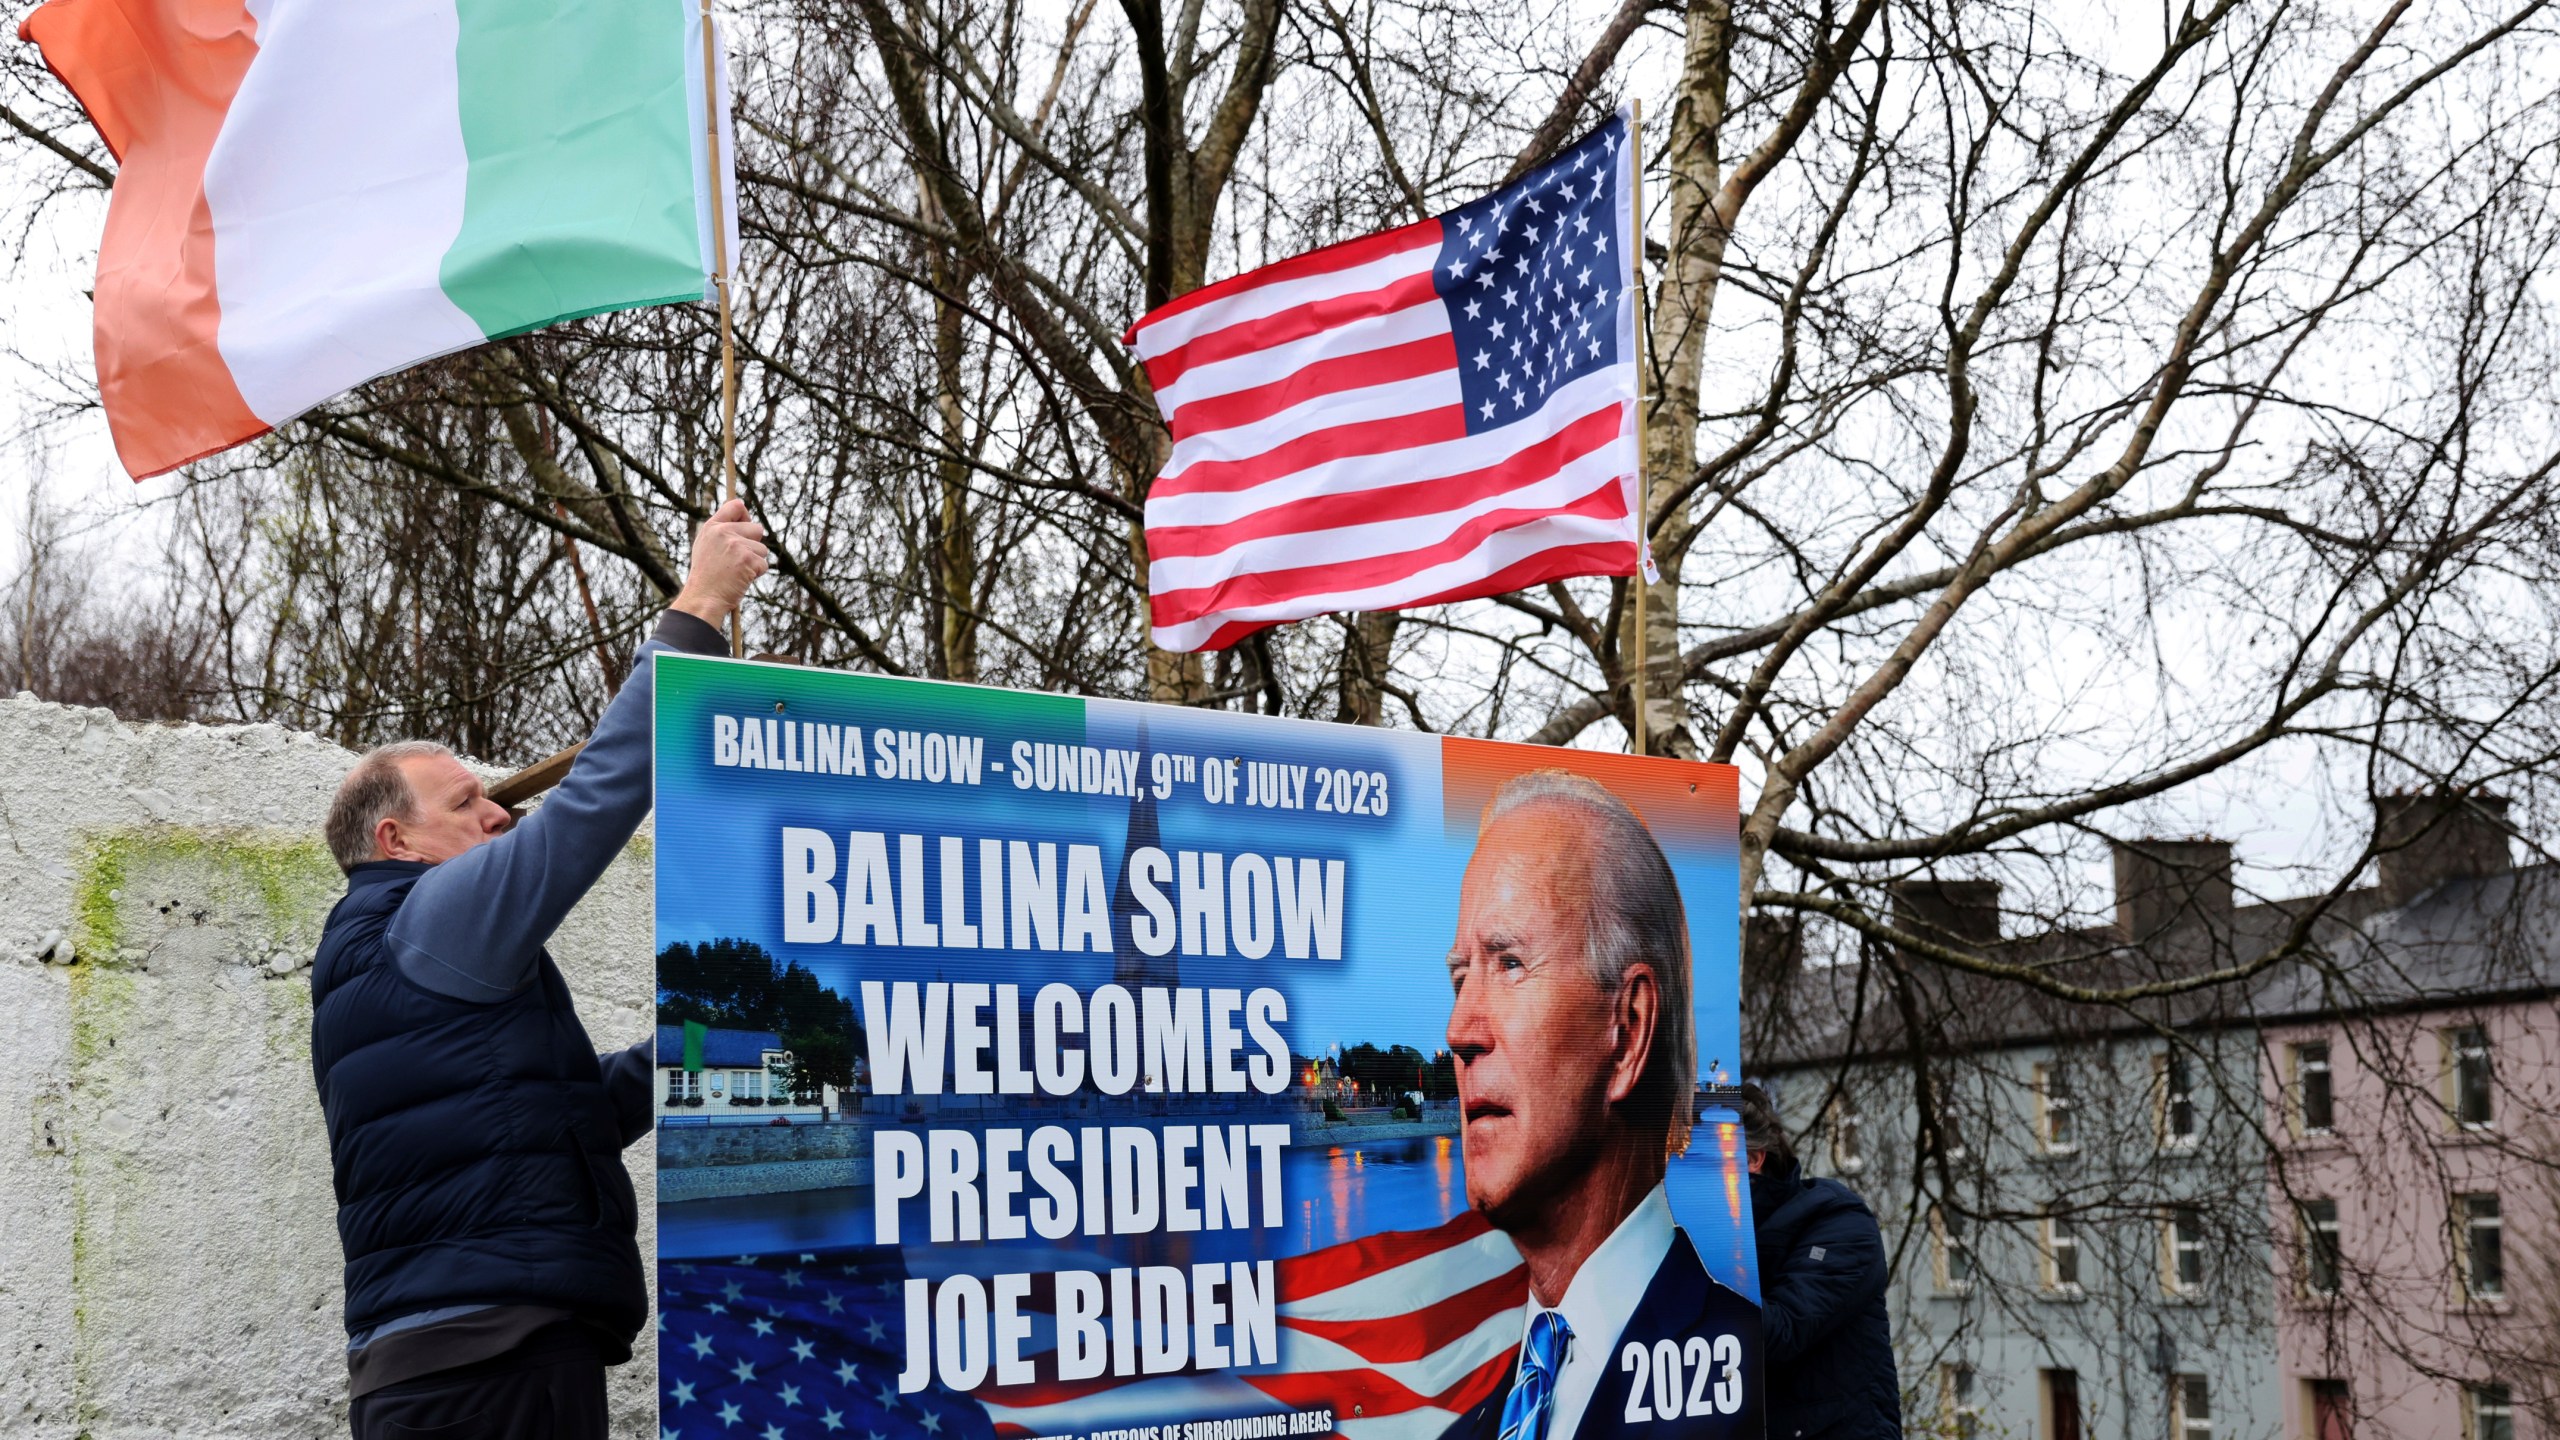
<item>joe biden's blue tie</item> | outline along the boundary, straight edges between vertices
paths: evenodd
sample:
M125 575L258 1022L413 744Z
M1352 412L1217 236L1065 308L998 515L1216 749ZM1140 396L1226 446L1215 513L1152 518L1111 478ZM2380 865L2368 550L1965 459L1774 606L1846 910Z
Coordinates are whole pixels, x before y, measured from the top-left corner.
M1504 1403L1499 1440L1546 1440L1555 1384L1572 1331L1558 1311L1541 1311L1531 1322L1520 1356L1515 1382Z

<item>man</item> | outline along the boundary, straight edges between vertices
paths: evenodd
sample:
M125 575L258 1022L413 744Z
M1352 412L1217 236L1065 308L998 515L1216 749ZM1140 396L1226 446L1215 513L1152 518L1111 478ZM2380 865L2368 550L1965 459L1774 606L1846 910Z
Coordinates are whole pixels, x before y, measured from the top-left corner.
M1743 1086L1740 1107L1748 1156L1761 1288L1769 1436L1774 1440L1898 1440L1901 1435L1899 1387L1885 1301L1888 1264L1877 1220L1856 1193L1837 1180L1806 1178L1767 1095L1756 1085Z
M1510 1385L1451 1425L1450 1440L1565 1440L1637 1430L1651 1437L1759 1435L1754 1312L1750 1302L1710 1278L1689 1238L1674 1224L1663 1184L1669 1155L1684 1145L1693 1122L1695 1051L1686 916L1671 869L1641 819L1602 785L1552 769L1515 777L1493 797L1462 886L1457 939L1447 959L1455 995L1446 1040L1456 1060L1468 1200L1519 1249L1528 1269L1529 1311Z
M358 1438L431 1435L459 1440L605 1436L604 1368L627 1360L649 1309L636 1238L636 1202L620 1151L650 1129L650 1042L599 1058L543 945L629 839L652 805L652 656L665 649L725 654L718 627L767 564L761 528L732 500L697 532L689 575L563 784L520 824L486 796L477 777L440 746L409 741L366 754L341 784L326 821L326 839L349 882L325 929L312 970L313 1064L330 1135L343 1250L352 1432Z

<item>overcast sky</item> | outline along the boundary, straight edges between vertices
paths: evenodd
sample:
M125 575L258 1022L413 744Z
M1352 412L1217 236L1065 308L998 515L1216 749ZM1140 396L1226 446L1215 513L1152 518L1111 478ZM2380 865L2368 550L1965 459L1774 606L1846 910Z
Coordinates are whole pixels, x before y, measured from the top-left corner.
M22 561L26 486L41 476L53 497L77 500L104 517L133 518L140 499L167 491L166 481L137 487L115 460L102 414L93 409L68 422L36 426L52 390L42 372L69 368L92 386L89 289L93 282L97 237L105 211L104 196L84 196L55 204L27 235L24 253L0 280L9 305L0 358L0 506L9 519L0 529L0 573L15 574ZM27 178L15 167L0 169L0 185L23 188ZM0 214L21 214L22 203L15 195Z
M85 196L52 205L43 222L27 233L25 251L0 281L9 299L5 345L14 355L0 353L0 499L9 521L0 527L0 575L15 575L22 557L26 488L39 476L52 497L76 503L97 524L87 548L98 575L126 585L148 583L155 516L149 502L169 492L168 480L133 483L118 466L97 411L38 428L31 422L47 391L39 370L67 368L88 380L90 315L86 291L91 282L104 198ZM2327 766L2309 745L2280 746L2111 829L2141 828L2159 834L2211 834L2236 843L2243 890L2297 895L2327 882L2306 870L2362 841L2350 827L2363 820L2360 777L2351 767ZM1657 44L1634 56L1631 89L1646 94L1668 93L1670 50ZM0 187L23 187L28 181L16 168L0 168ZM2056 655L2048 662L2067 684L2070 660ZM2102 893L2109 877L2090 872L2083 883ZM0 214L22 214L23 203L8 203ZM1605 727L1591 736L1596 743L1616 734Z

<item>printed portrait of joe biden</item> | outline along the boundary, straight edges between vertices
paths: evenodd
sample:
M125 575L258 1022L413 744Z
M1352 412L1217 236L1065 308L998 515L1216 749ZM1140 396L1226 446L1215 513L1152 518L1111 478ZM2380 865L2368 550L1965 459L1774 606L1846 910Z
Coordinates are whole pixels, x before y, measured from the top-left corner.
M1711 1277L1672 1214L1664 1182L1670 1157L1685 1150L1696 1112L1696 1047L1688 921L1674 873L1644 820L1602 784L1564 770L1528 771L1503 784L1487 806L1461 891L1457 930L1446 960L1453 994L1445 1041L1456 1062L1467 1200L1513 1241L1527 1266L1530 1292L1518 1359L1504 1390L1458 1419L1450 1440L1553 1440L1635 1433L1664 1437L1759 1435L1757 1308Z

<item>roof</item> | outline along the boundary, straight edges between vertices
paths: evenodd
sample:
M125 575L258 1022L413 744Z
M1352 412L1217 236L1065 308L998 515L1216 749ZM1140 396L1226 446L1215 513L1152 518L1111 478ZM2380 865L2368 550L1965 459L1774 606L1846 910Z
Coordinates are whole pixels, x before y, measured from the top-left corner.
M2293 966L2271 974L2253 995L2255 1011L2263 1020L2331 1014L2341 1009L2378 1010L2438 1009L2485 1001L2543 996L2560 989L2560 865L2547 864L2488 875L2448 879L2400 907L2377 913L2330 944L2327 967Z
M712 1027L708 1029L704 1040L702 1062L707 1067L745 1068L762 1066L764 1053L785 1048L777 1032ZM680 1068L683 1060L683 1026L662 1024L656 1027L656 1061L660 1068Z
M2124 943L2112 929L2061 930L1983 946L1984 958L2005 966L2034 966L2058 982L2095 989L2115 989L2235 968L2290 944L2295 952L2241 982L2209 985L2117 1006L2066 1001L2011 978L1980 975L1922 959L1816 967L1763 964L1745 987L1745 1068L1762 1073L1834 1062L1848 1055L1877 1060L1906 1053L1994 1049L2149 1030L2154 1025L2188 1029L2238 1028L2341 1013L2444 1009L2496 1000L2546 996L2560 990L2560 866L2547 864L2488 875L2447 879L2395 909L2384 907L2376 890L2280 901L2238 907L2225 934L2189 926L2140 947ZM1915 1038L1892 984L1899 967L1919 1002L1908 1012L1923 1028Z

